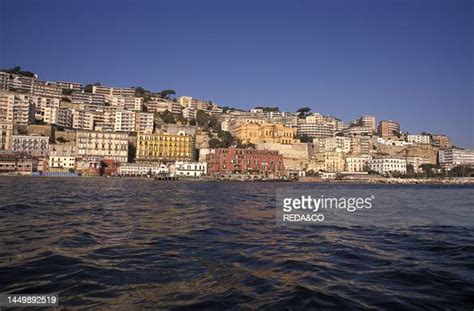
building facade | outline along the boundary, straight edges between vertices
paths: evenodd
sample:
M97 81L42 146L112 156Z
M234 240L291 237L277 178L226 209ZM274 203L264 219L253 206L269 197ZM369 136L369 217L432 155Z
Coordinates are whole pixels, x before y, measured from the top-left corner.
M474 150L470 149L465 149L452 148L439 151L439 164L444 168L449 170L457 166L462 165L474 165Z
M378 135L381 137L387 137L396 135L400 133L400 125L398 122L391 120L384 120L379 122L378 131Z
M49 141L50 137L46 136L24 135L12 135L12 149L14 153L24 154L35 157L44 157L48 155L49 145Z
M206 160L209 174L231 174L260 175L268 176L272 178L278 178L284 176L286 173L283 158L278 151L231 148L226 149L221 148L214 150L206 156Z
M375 158L371 159L367 162L369 169L377 172L383 175L392 173L397 172L402 174L406 174L406 168L407 164L405 159L396 158L388 157L383 157L379 158Z
M345 171L350 172L361 172L365 171L365 170L367 163L370 159L370 157L366 156L360 156L356 157L347 157L345 160Z
M407 142L415 143L420 144L431 144L431 139L430 135L412 135L408 134L406 138L407 138Z
M136 156L138 160L147 161L192 161L194 154L194 138L184 133L180 133L177 135L171 135L167 133L138 133L137 138L137 149Z
M275 124L267 123L259 124L250 122L248 123L243 123L239 125L233 130L233 134L244 144L274 143L285 144L292 144L299 141L295 140L296 129L285 126L281 124Z
M128 134L124 133L104 132L81 131L77 131L76 142L76 154L80 157L100 157L98 158L113 160L117 162L127 162L128 158Z
M0 150L11 150L11 142L13 133L13 124L11 123L0 122Z
M207 163L197 162L187 162L177 161L175 164L175 174L176 176L187 177L198 177L202 176L207 175Z

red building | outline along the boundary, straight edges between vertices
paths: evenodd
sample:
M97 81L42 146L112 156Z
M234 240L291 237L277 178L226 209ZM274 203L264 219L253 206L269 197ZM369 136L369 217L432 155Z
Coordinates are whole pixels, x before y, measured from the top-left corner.
M208 172L210 175L219 174L237 174L235 173L254 175L262 175L277 178L285 175L285 169L282 155L280 155L278 151L231 148L226 149L222 148L220 149L216 149L214 153L210 153L206 157L208 168Z

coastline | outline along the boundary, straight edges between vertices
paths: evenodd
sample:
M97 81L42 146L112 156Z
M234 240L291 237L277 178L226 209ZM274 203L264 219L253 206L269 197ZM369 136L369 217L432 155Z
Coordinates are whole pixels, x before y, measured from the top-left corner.
M181 178L178 180L157 180L153 177L132 177L128 176L118 177L92 176L43 176L19 175L1 174L0 178L25 178L48 179L107 179L146 180L156 181L179 182L210 182L231 182L272 183L290 182L303 183L332 184L350 184L359 185L367 184L402 185L474 185L474 178L465 177L465 178L428 179L398 178L384 178L358 179L323 179L316 177L302 177L298 180L258 180L240 179L236 178L232 179L220 179L208 177L200 178Z

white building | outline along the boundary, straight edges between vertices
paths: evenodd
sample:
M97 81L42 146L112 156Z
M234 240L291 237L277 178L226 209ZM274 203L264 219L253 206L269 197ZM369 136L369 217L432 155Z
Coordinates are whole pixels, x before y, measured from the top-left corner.
M197 162L183 162L177 161L175 164L175 175L177 176L190 177L199 177L207 174L207 163Z
M49 97L35 96L31 96L31 100L35 107L35 119L40 120L44 120L45 115L47 107L48 108L59 108L60 106L60 100L59 98Z
M35 157L43 157L48 155L49 143L49 136L22 135L12 135L12 148L13 152L17 153L26 154Z
M429 158L418 157L414 156L407 156L405 157L407 164L408 165L412 165L413 169L415 173L419 173L423 171L421 165L424 164L429 164L431 163L429 159Z
M166 165L162 164L161 165L157 164L149 163L122 163L117 169L117 173L122 176L144 176L149 175L168 174L169 170Z
M35 108L33 104L29 95L8 92L0 91L0 122L5 122L12 123L16 125L25 125L30 124L34 120L35 112Z
M136 114L135 129L136 132L152 132L154 128L154 115L153 113L141 112L137 112Z
M370 157L368 156L360 156L356 157L348 157L345 159L346 163L346 166L345 171L350 172L363 172L365 167L370 159Z
M135 130L135 124L136 118L135 113L134 111L122 110L118 110L120 111L116 111L115 120L114 131L119 132L134 132Z
M324 152L335 151L347 153L351 151L351 140L349 137L337 136L329 137L313 138L313 142L318 152Z
M431 144L431 139L430 135L409 135L411 134L407 135L407 141L412 143L423 144Z
M75 129L89 130L93 130L94 128L94 114L90 112L88 112L81 110L73 110L72 115L72 123L73 121L72 127Z
M439 162L442 167L447 169L451 169L456 166L463 165L474 165L474 150L470 149L466 149L450 148L451 149L439 150Z
M377 172L383 175L395 172L406 174L406 166L407 164L405 159L396 158L388 157L384 157L380 158L376 158L370 159L367 163L369 169Z
M44 122L48 124L54 124L64 128L71 128L72 126L72 111L66 108L57 108L47 107L44 111Z
M74 169L75 167L76 159L75 154L76 156L76 148L75 143L66 143L64 144L53 144L49 145L49 152L48 165L50 169Z
M377 144L382 144L390 146L396 146L401 147L409 145L413 145L413 143L412 142L408 142L403 140L399 140L385 139L381 137L377 137Z
M117 162L127 162L128 158L128 134L126 133L103 132L83 131L77 131L76 136L76 152L79 157L100 157L100 158L113 160Z
M373 131L371 127L368 126L352 125L342 130L343 135L349 136L364 135L368 135L372 134Z

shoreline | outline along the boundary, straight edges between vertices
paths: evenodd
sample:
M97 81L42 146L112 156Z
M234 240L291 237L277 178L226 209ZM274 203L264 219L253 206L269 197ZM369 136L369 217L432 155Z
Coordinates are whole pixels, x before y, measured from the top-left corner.
M1 174L0 178L29 178L52 179L110 179L115 180L119 179L136 180L148 180L157 181L178 182L182 181L201 182L230 182L263 183L306 183L329 184L344 184L365 185L363 184L384 185L474 185L474 178L461 178L439 179L416 179L408 178L404 179L398 178L385 178L363 179L335 179L327 180L315 177L303 177L298 180L257 180L235 179L196 178L181 178L178 180L155 180L154 176L150 177L145 176L141 177L124 176L120 177L88 176L38 176Z

